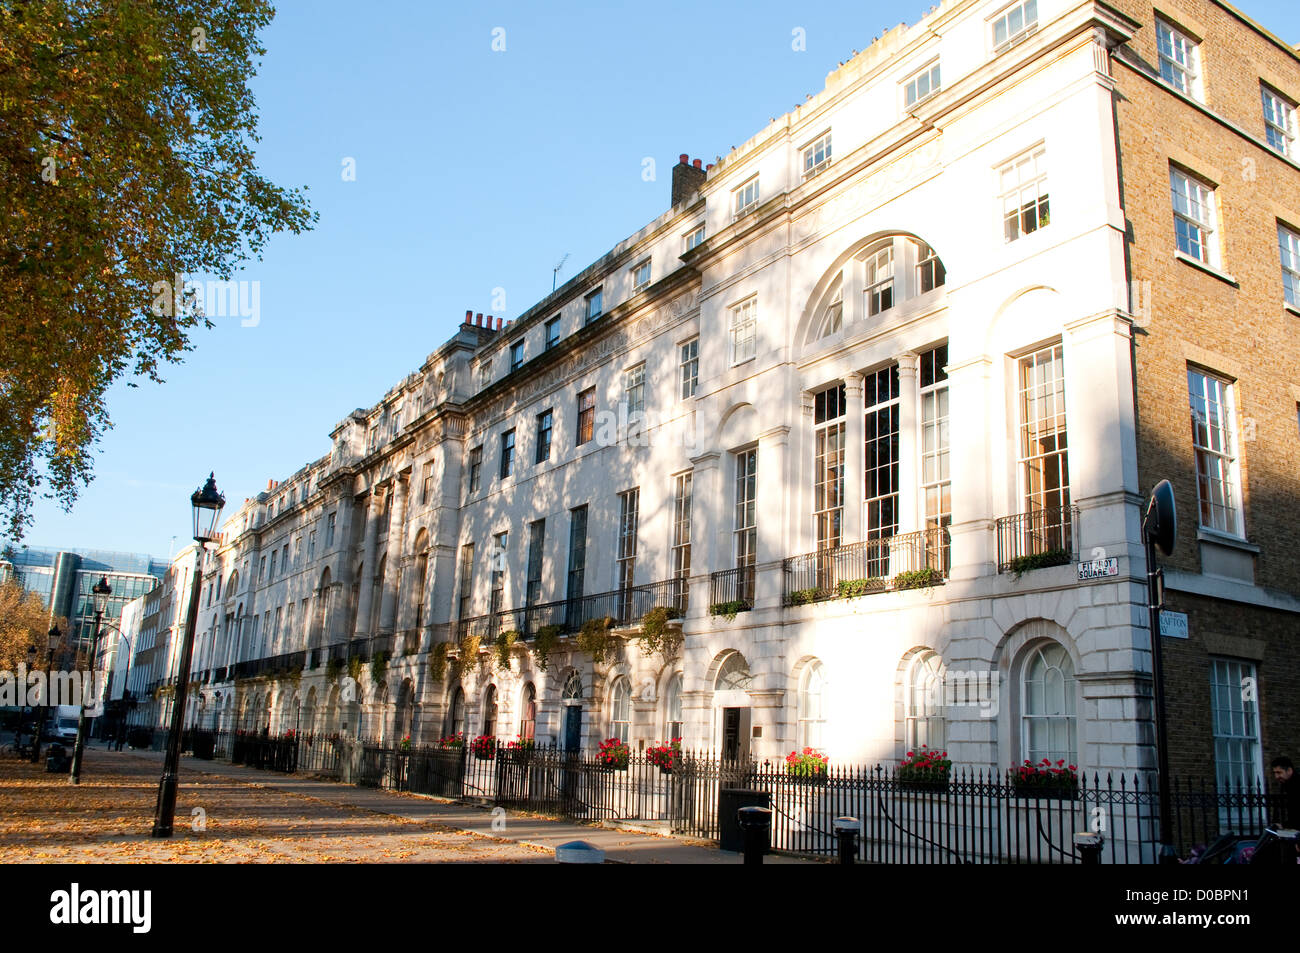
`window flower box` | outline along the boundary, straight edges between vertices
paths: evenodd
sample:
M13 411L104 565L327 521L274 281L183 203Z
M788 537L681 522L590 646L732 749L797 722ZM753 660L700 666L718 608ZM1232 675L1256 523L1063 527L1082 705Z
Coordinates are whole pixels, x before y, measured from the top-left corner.
M915 751L909 751L897 771L895 776L901 790L937 792L946 792L949 787L949 775L952 763L946 752L933 750L924 745Z
M663 774L670 774L681 762L681 744L680 739L673 739L672 743L649 747L646 752L648 762L658 766Z
M491 760L495 757L496 751L496 742L495 738L487 736L477 736L471 744L471 751L476 758L480 760Z
M805 747L802 752L791 752L786 759L786 767L787 775L797 780L813 785L825 785L828 778L828 758L809 747Z
M1024 798L1074 800L1078 797L1079 785L1076 765L1067 765L1063 759L1053 763L1045 757L1037 766L1026 760L1024 764L1009 772L1010 782L1016 796Z
M601 767L610 770L616 770L620 771L627 770L630 760L630 747L619 738L610 738L600 743L598 754L598 762Z

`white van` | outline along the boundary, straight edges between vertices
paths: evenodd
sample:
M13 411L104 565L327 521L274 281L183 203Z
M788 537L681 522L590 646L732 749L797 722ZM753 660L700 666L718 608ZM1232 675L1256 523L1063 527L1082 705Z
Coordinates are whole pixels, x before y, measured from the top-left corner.
M73 705L62 705L54 707L47 720L45 731L48 739L70 744L75 742L81 710L79 706Z

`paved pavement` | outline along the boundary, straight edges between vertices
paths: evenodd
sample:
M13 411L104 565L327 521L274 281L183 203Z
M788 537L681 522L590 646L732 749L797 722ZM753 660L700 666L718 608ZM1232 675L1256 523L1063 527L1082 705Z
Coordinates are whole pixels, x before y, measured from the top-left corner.
M719 850L709 842L584 824L499 809L491 810L428 796L377 790L221 763L183 758L176 830L184 828L194 803L214 802L208 812L229 819L232 813L257 817L269 813L279 819L288 811L297 823L241 823L244 835L269 837L263 859L281 862L321 860L419 860L443 862L442 854L453 852L457 861L510 862L553 862L555 846L579 839L604 850L607 863L741 864L741 855ZM128 777L156 785L163 758L162 752L110 752L98 747L86 749L84 790L97 779ZM774 855L767 858L768 863L816 863L821 861ZM64 776L40 775L30 780L56 785L67 785ZM0 831L0 861L24 858L6 856L4 831ZM78 859L76 850L44 859ZM5 792L7 776L0 772L0 792ZM191 860L238 858L187 856ZM317 838L309 842L298 836L302 831ZM129 858L167 860L166 856ZM232 802L215 805L217 796ZM278 795L272 810L269 799Z

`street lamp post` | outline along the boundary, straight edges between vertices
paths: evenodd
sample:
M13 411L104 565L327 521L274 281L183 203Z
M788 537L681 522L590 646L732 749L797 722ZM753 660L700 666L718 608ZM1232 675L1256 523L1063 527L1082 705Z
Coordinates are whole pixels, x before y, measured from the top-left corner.
M1154 719L1156 736L1159 807L1159 864L1177 864L1178 859L1173 847L1170 828L1172 815L1171 782L1169 772L1168 739L1160 616L1164 599L1164 575L1156 560L1157 550L1166 557L1172 555L1176 534L1176 519L1173 490L1168 480L1162 480L1154 487L1142 524L1147 567L1149 624L1151 639Z
M108 599L112 592L105 576L101 576L101 580L91 588L95 613L95 623L87 665L93 683L93 675L103 614L107 607ZM75 785L80 783L80 773L87 730L87 700L83 691L70 777L70 783Z
M217 538L216 526L226 498L218 492L212 473L204 485L191 496L194 526L194 539L198 543L185 631L183 637L165 763L159 786L152 837L171 838L173 830L180 750L195 630L197 625L201 589L202 559L206 543Z
M37 720L37 729L32 746L31 763L35 764L39 763L40 734L46 720L48 709L48 697L51 685L52 662L54 653L62 634L55 624L49 630L47 636L47 657L45 689L42 695L42 707L40 716ZM29 652L35 662L35 653L34 647ZM35 668L33 663L29 668Z

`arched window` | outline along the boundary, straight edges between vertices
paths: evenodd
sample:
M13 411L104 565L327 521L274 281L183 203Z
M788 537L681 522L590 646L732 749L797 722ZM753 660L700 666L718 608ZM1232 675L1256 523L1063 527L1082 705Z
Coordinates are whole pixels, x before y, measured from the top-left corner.
M818 661L813 661L802 673L798 698L798 744L800 748L809 747L820 749L824 747L824 735L825 716L824 705L825 677L824 666Z
M378 629L379 625L384 594L384 590L387 560L385 555L380 560L374 582L369 623L369 635L374 636Z
M496 686L490 685L485 692L483 714L483 726L482 735L489 737L495 737L497 717L497 693Z
M630 729L631 699L631 688L629 678L621 677L614 682L611 695L611 720L610 737L616 737L625 743L629 741Z
M521 717L519 735L520 739L534 739L536 723L536 687L530 682L525 685L522 695L521 706Z
M464 732L464 697L462 688L457 686L453 692L444 723L444 735L453 737Z
M1023 757L1036 766L1045 757L1051 764L1063 759L1067 764L1077 764L1076 680L1072 661L1064 647L1054 642L1045 642L1032 649L1024 664L1022 686L1022 733L1021 742Z
M750 684L751 678L747 662L739 652L732 652L722 663L715 680L715 690L721 691L732 690L746 690Z
M827 294L827 300L821 309L821 313L818 319L814 338L818 340L832 335L842 330L843 326L843 273L834 280Z
M583 698L583 688L580 674L576 670L571 672L567 678L562 691L562 700L567 701L575 701L580 702Z
M933 652L925 652L916 657L909 668L906 686L905 742L909 751L925 745L931 748L946 749L946 727L944 707L944 673L941 658Z
M328 567L322 573L320 584L320 592L319 596L321 609L320 613L321 621L320 630L315 644L324 645L328 643L330 636L330 629L332 602L332 581L330 571Z
M670 741L682 738L683 720L682 698L683 678L682 673L678 673L670 680L665 693L665 719L666 741Z

